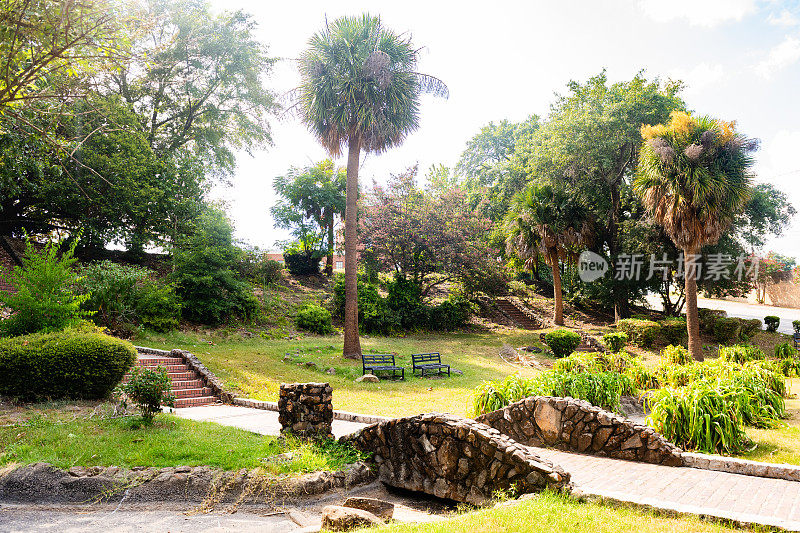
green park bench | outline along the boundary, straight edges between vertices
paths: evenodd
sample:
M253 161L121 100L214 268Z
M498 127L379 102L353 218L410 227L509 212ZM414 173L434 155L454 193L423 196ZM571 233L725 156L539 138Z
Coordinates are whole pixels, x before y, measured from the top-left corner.
M446 369L448 377L450 374L450 366L446 364L442 364L440 353L422 353L418 354L412 354L412 373L420 370L423 377L434 370L440 375Z
M397 378L397 373L400 372L399 379L404 381L404 368L395 365L395 356L391 354L362 354L362 366L363 374L370 373L377 376L379 372L385 373L390 372L393 379Z

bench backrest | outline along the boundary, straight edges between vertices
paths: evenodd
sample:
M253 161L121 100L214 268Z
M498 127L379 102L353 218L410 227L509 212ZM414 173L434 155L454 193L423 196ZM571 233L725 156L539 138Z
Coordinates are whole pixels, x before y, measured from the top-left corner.
M415 364L421 363L432 362L441 363L441 357L440 353L422 353L420 354L412 354L412 363Z
M362 354L362 366L368 366L372 365L379 366L395 366L395 359L394 355L390 354Z

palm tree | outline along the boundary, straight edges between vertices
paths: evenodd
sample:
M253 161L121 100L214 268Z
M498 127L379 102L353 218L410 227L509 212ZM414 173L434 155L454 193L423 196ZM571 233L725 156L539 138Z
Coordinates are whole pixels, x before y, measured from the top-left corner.
M703 360L700 341L697 302L697 269L689 268L704 245L716 243L749 199L752 159L751 153L757 148L757 142L736 132L735 123L716 120L708 117L693 117L684 112L673 112L667 125L643 126L642 135L644 140L634 183L635 190L654 219L683 253L685 264L685 297L689 351L696 360Z
M399 35L384 27L380 18L365 14L360 16L339 18L314 35L299 60L301 83L299 90L299 105L304 122L332 156L338 156L346 146L348 151L345 220L345 278L344 357L358 358L361 352L358 330L357 285L357 218L358 174L361 151L379 153L399 144L419 126L420 94L424 92L447 97L448 89L439 79L415 72L419 50L413 46L408 36Z
M588 241L591 233L587 210L578 197L570 192L563 181L533 182L526 190L517 195L507 219L507 234L506 245L509 253L514 253L525 262L526 268L533 268L541 254L552 271L554 292L554 324L563 326L563 300L560 267L560 260L575 261L580 250Z

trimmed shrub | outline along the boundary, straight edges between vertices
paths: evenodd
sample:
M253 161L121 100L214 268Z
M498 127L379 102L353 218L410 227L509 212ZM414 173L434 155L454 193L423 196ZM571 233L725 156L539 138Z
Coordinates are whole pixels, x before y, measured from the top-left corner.
M766 331L771 332L777 332L778 328L780 324L780 317L772 315L768 315L770 316L765 316L764 320L765 328L766 326Z
M683 344L683 340L687 337L687 327L685 318L668 318L659 322L661 329L661 339L670 345L678 345Z
M607 349L615 353L622 351L627 343L629 339L628 334L621 332L614 332L603 335L603 341Z
M793 319L792 324L795 334L800 334L800 320L794 320Z
M693 360L687 349L681 346L668 345L661 353L662 364L671 365L685 365L693 361Z
M92 314L80 307L89 296L76 294L73 287L79 279L73 268L77 260L73 256L77 240L62 254L59 253L61 243L57 241L50 241L39 250L31 241L27 241L25 252L22 258L22 266L15 267L11 273L9 282L16 292L0 292L0 302L12 310L14 315L0 322L0 334L12 336L41 332L60 331Z
M631 342L642 347L651 347L659 336L661 331L660 325L654 321L638 319L623 319L617 322L617 326L619 330L627 334Z
M162 405L174 406L175 398L172 393L172 383L167 371L162 365L154 369L136 367L132 370L130 378L126 384L122 387L122 391L135 403L140 410L145 424L150 425L156 414L162 411Z
M68 331L54 333L42 333L0 340L0 394L29 400L70 398L79 399L101 399L107 397L137 359L136 351L130 343L103 334Z
M719 310L703 308L699 308L698 311L699 324L701 331L711 334L715 323L718 318L727 318L727 313L723 310Z
M561 328L548 332L545 336L545 342L552 351L556 358L562 358L571 355L581 342L581 338L579 334L570 330Z
M719 357L724 360L743 364L749 361L766 359L766 356L762 350L756 346L746 345L734 345L736 346L719 347Z
M300 329L323 335L328 334L333 332L331 321L331 313L326 309L314 304L305 304L299 311L295 319L296 326Z
M739 335L739 339L743 342L749 342L757 333L761 331L762 324L759 319L744 319L738 318L741 325L741 329Z
M757 319L749 320L738 318L718 317L714 321L709 332L714 336L715 341L721 344L729 344L739 342L748 342L761 328L761 322Z

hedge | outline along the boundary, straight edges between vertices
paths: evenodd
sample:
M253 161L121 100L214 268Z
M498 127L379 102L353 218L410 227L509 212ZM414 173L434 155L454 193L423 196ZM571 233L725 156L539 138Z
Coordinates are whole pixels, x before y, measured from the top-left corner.
M622 319L617 322L617 328L628 335L632 343L642 347L648 347L652 346L656 339L660 334L661 330L661 326L654 321L638 319Z
M556 358L566 357L573 353L575 349L579 346L581 339L580 335L573 331L566 329L557 329L549 332L545 336L545 342L552 351Z
M49 399L101 399L107 397L135 362L138 355L131 343L102 334L67 330L63 332L35 334L0 340L0 394L28 400Z

